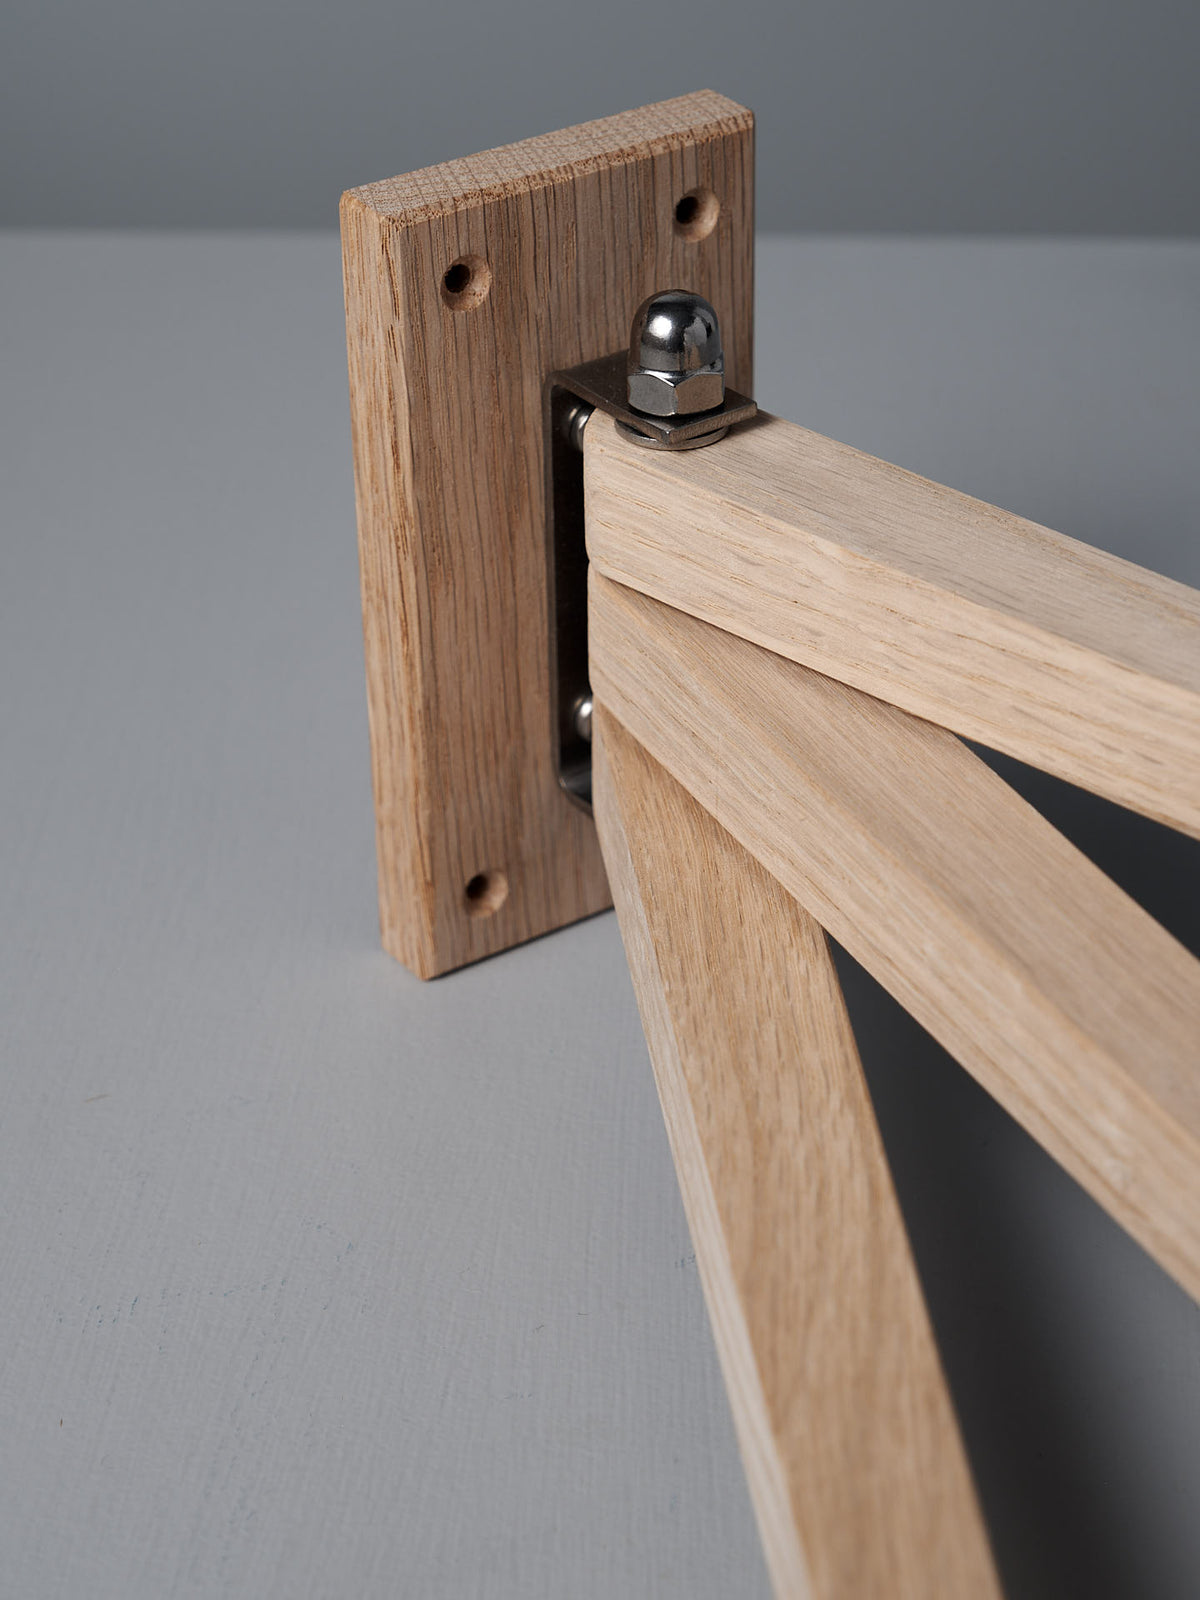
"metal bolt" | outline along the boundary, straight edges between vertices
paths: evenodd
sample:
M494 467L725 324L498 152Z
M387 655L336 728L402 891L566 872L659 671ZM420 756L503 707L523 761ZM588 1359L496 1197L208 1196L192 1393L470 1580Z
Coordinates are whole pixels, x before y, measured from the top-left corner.
M650 416L692 415L717 409L724 401L724 364L720 328L714 308L702 296L676 288L650 296L637 310L632 325L628 371L628 402L631 409Z
M580 739L590 744L592 735L593 698L590 693L581 696L573 703L571 714L571 724L575 732Z
M565 440L572 448L581 453L583 449L583 435L585 427L595 408L582 399L574 399L563 414L561 425L562 435Z

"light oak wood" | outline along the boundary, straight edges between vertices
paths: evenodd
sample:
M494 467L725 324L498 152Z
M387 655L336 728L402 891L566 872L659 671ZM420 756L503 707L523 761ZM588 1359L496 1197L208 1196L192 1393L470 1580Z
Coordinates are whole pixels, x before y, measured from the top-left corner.
M347 330L383 939L386 948L426 978L603 908L609 898L591 819L558 786L551 721L541 388L548 373L624 346L636 305L653 290L680 283L714 302L728 331L733 384L749 389L753 279L753 118L717 93L703 92L354 190L342 202ZM676 221L676 202L693 191L704 191L691 221Z
M602 707L596 707L594 784L597 822L766 1555L777 1595L818 1600L925 1600L936 1595L975 1600L1000 1592L851 1029L824 935L813 919Z
M607 576L956 731L1200 837L1200 592L773 417L765 416L713 448L677 455L640 449L619 438L608 419L594 418L586 431L586 514L589 558Z
M608 580L592 571L589 646L594 692L648 749L1194 1296L1200 1291L1200 964L949 732Z

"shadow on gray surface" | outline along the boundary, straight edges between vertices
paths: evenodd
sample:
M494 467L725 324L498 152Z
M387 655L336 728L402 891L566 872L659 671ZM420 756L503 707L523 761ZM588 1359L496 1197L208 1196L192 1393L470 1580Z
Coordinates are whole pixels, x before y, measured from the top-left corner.
M855 961L838 948L836 956L886 1146L1007 1592L1024 1600L1087 1596L1092 1600L1184 1600L1200 1591L1200 1537L1191 1489L1200 1473L1200 1413L1193 1374L1200 1309ZM997 771L1192 950L1200 948L1200 844L994 752L979 751Z

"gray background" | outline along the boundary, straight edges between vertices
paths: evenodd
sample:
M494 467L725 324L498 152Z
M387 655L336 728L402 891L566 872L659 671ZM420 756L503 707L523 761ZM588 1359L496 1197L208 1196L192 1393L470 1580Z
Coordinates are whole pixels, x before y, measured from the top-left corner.
M765 230L999 232L1180 235L1200 232L1200 121L1196 114L1200 10L1193 0L694 0L614 0L584 5L567 0L202 0L7 0L0 49L0 221L18 225L331 226L342 188L707 85L752 105L760 117L760 224Z
M766 1578L614 917L605 915L426 986L379 952L337 239L65 236L0 238L0 909L0 1595L32 1600L761 1600ZM1002 1570L1013 1600L1196 1600L1200 1576L1200 1311L858 968L844 964L850 1009ZM1197 584L1195 443L1200 424L1200 243L762 240L759 264L759 396L776 411ZM1200 845L1008 762L1003 769L1180 937L1200 949Z
M70 231L0 237L0 1595L27 1600L469 1600L762 1597L767 1584L614 918L605 916L424 987L378 951L337 244L329 235L156 238ZM687 5L387 7L22 0L5 8L0 46L0 224L59 227L330 227L342 187L709 83L760 113L760 223L773 231L1195 234L1200 226L1195 85L1200 9L1181 4ZM1200 1577L1200 1311L856 966L842 960L852 1017L1008 1592L1025 1600L1195 1600ZM1200 422L1200 244L775 238L759 247L759 399L780 413L1190 582L1200 583L1195 464ZM1052 780L997 760L1006 775L1191 948L1200 950L1200 846Z

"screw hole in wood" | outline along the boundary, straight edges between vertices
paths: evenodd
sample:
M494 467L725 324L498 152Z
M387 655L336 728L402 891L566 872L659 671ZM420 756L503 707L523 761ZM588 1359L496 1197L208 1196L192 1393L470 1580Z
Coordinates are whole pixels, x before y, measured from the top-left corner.
M442 300L452 310L459 311L471 309L477 306L486 298L491 286L491 274L487 263L479 256L464 256L452 263L443 274L441 289Z
M706 188L697 188L686 193L677 201L674 211L674 231L680 237L692 242L702 240L710 234L715 226L720 212L720 203L715 193Z
M467 911L473 917L487 917L497 911L508 896L508 882L504 871L491 870L474 875L467 883L464 890L464 898Z

